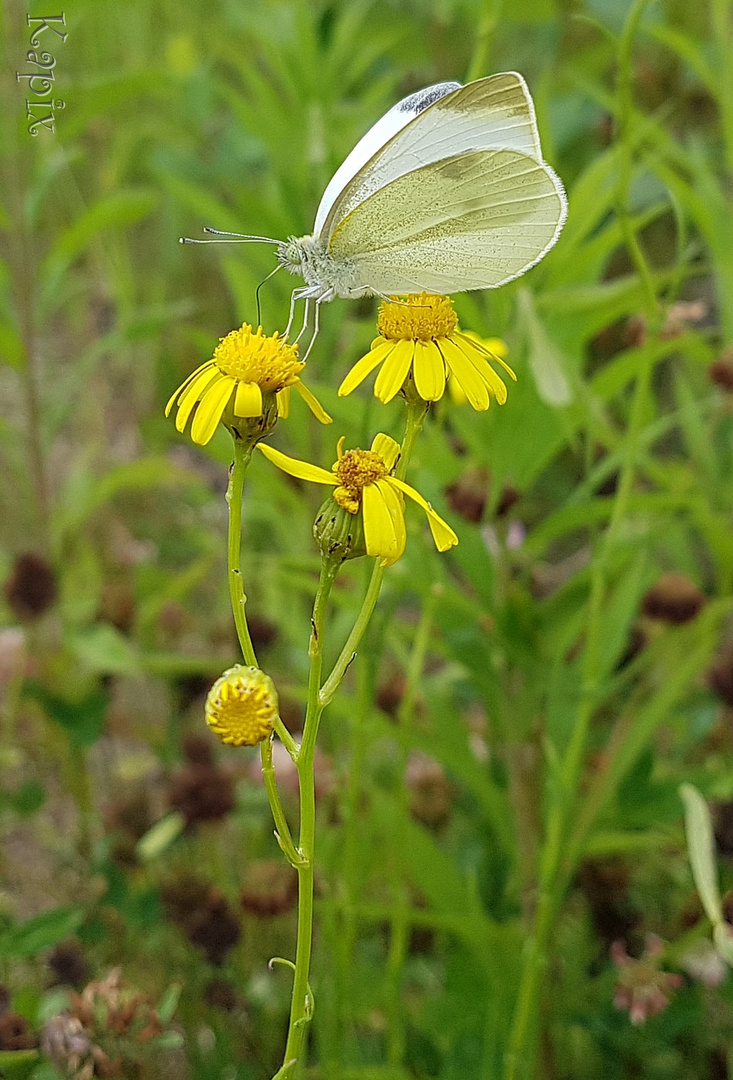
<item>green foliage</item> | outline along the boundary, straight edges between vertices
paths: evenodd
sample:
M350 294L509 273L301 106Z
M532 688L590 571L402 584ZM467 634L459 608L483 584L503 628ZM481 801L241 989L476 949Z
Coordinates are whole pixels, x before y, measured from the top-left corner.
M277 237L308 232L327 179L364 131L402 95L435 81L519 69L534 92L545 155L567 184L571 209L559 244L527 277L500 290L455 297L462 328L505 339L515 373L507 404L479 415L446 399L433 408L407 477L457 529L460 546L439 557L417 512L407 509L408 551L389 572L370 630L321 724L316 919L309 1080L622 1080L698 1080L732 1074L733 991L689 959L711 937L729 955L726 892L731 886L730 631L733 602L733 422L730 393L710 380L711 364L733 346L733 80L730 0L683 6L675 0L525 0L255 0L211 6L134 0L116 6L84 0L67 12L67 41L42 39L55 57L56 132L26 133L24 89L12 76L30 47L24 11L5 11L0 126L0 380L0 571L9 582L16 553L41 553L56 574L56 598L42 615L21 618L7 589L0 607L0 978L37 1035L55 947L75 940L93 979L118 966L176 1029L152 1043L140 1075L268 1080L279 1070L292 974L267 960L294 955L293 908L268 916L241 895L253 866L281 858L256 760L246 751L215 751L213 765L184 757L185 736L203 736L202 695L221 671L239 661L226 588L226 434L198 449L161 414L169 395L233 326L257 320L254 290L274 266L271 247L179 247L203 225ZM278 686L285 720L295 733L302 722L310 611L319 562L310 531L323 492L294 483L256 455L245 485L243 571L258 658ZM306 380L336 421L321 429L296 397L273 442L292 455L330 467L339 434L356 447L380 430L401 437L403 403L383 407L364 389L340 400L336 386L374 336L375 306L369 301L326 304ZM613 1000L620 974L608 951L618 938L638 957L650 932L666 941L663 967L689 975L667 1007L636 1028ZM340 573L329 616L325 666L335 660L358 612L370 570L357 559ZM680 625L648 615L648 591L669 571L687 575L706 602ZM264 329L284 328L293 280L279 273L261 291ZM1 1076L54 1076L35 1049L0 1049ZM218 964L206 945L226 910L242 933ZM283 782L285 818L297 830L296 798ZM181 881L200 898L184 912ZM479 511L461 516L468 487Z

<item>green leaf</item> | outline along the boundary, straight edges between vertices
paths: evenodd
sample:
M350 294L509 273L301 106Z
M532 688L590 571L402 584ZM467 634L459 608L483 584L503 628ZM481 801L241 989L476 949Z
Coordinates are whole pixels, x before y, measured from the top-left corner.
M689 856L692 872L696 887L707 916L716 928L724 921L715 860L713 831L710 812L706 802L698 790L690 783L683 783L678 790L685 807L685 824Z
M82 907L70 906L56 909L45 913L18 926L13 927L0 935L0 955L5 961L33 957L43 950L52 946L76 932L84 919L86 913Z
M80 748L94 744L101 734L109 702L109 695L105 690L96 688L74 702L54 694L38 681L30 681L26 687L26 692L30 697L39 702L48 716L64 728L75 745Z
M163 817L150 828L138 842L135 849L138 856L143 862L150 862L170 847L173 842L180 836L185 827L186 821L183 815L177 812L171 812Z
M101 674L130 674L140 670L141 661L138 652L132 643L117 629L109 623L98 623L70 635L68 645L87 670Z

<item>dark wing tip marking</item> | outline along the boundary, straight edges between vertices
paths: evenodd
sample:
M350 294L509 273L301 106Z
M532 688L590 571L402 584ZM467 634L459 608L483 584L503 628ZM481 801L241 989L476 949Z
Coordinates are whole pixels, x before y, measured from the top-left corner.
M416 92L402 100L399 104L399 111L418 114L428 107L448 94L460 89L462 84L453 81L436 84Z

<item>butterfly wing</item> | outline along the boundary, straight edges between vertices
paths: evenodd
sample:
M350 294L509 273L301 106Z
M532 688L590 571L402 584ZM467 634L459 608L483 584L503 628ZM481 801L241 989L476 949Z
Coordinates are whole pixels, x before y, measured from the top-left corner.
M379 293L402 293L422 291L445 293L496 287L516 278L540 260L556 241L565 219L567 202L561 182L549 166L522 152L504 149L461 153L424 165L388 183L359 203L338 225L328 249L336 260L349 260L355 286Z
M456 83L438 84L410 96L395 106L366 134L329 183L318 210L314 234L329 240L340 223L358 205L388 183L418 168L459 153L490 149L512 149L541 161L541 151L533 103L524 79L518 73L508 72L487 77L464 86Z
M394 136L420 113L441 98L462 87L459 82L445 82L428 87L401 100L374 124L356 145L333 176L326 188L318 208L314 229L316 235L320 234L326 219L337 198L358 173Z

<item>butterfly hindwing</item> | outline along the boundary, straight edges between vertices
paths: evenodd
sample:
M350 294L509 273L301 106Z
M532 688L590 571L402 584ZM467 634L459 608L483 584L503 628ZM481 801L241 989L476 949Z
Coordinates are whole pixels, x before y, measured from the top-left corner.
M549 166L515 150L483 150L457 154L418 168L392 181L366 198L337 227L329 249L335 258L347 260L354 266L358 280L377 293L428 291L443 293L495 287L515 278L537 262L554 243L564 222L567 204L561 183Z

